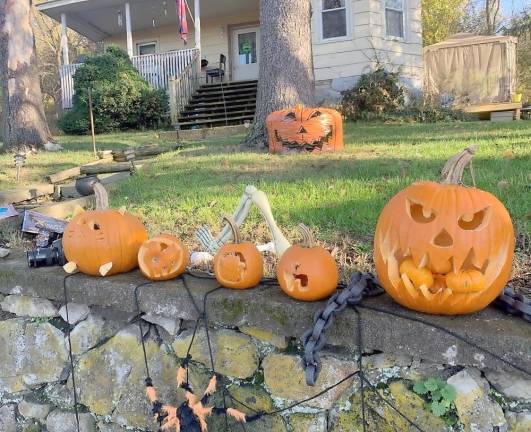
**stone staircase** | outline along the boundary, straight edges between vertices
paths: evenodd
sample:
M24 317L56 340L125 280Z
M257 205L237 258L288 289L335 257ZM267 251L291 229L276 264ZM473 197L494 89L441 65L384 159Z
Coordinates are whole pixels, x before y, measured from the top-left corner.
M180 114L178 121L178 127L181 129L196 129L239 124L243 124L247 120L252 121L255 113L256 105L257 81L242 81L223 83L205 84L198 89L193 96L190 102Z

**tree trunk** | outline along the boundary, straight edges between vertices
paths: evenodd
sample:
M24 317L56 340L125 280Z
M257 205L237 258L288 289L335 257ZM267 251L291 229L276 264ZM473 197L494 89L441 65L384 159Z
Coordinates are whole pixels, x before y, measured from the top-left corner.
M267 135L265 127L265 122L267 115L274 111L301 104L311 106L314 102L315 87L312 50L311 19L311 0L260 0L260 19L261 41L259 56L260 60L257 105L254 123L245 141L249 145L261 148L267 147Z
M32 149L43 148L45 143L51 141L51 135L46 120L43 106L41 89L35 51L35 41L32 25L33 17L32 4L31 0L0 0L0 75L2 84L3 104L3 134L4 144L3 151L25 151Z

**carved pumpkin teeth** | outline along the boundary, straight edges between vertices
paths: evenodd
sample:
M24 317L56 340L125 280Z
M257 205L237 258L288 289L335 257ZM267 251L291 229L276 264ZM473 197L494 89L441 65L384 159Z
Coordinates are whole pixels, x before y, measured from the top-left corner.
M402 272L401 277L405 287L410 295L415 298L417 298L419 294L413 285L407 274L403 273Z
M64 271L69 274L70 274L74 273L77 269L77 265L75 262L71 261L70 261L63 266Z
M419 268L423 268L427 266L428 264L428 253L425 253L421 259L420 263L419 264Z
M438 294L433 294L426 285L421 285L419 288L424 297L429 300L433 300Z
M110 262L105 264L104 264L99 268L99 272L101 276L106 276L112 268L113 264L114 263Z

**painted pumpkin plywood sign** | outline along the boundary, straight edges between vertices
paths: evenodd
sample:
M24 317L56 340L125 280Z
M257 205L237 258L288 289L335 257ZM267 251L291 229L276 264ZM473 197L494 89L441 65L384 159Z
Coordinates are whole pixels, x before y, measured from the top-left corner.
M74 217L65 228L63 239L63 245L65 256L69 262L65 266L65 270L70 273L77 268L83 273L96 276L106 276L130 271L138 266L137 258L140 247L148 238L147 230L136 217L127 212L109 209L107 192L100 183L95 183L94 188L96 196L96 210L83 212Z
M337 151L343 148L343 135L342 118L339 112L332 109L320 108L307 108L299 105L295 108L273 112L266 119L269 141L269 151L273 153L296 152L307 152L318 153L322 151Z
M300 224L299 228L303 237L303 243L300 245L293 245L287 249L281 258L277 266L277 279L282 290L289 296L296 299L304 301L315 301L324 299L330 296L336 290L339 280L339 275L336 262L330 253L325 249L319 246L315 246L313 236L308 228L304 224Z
M160 281L173 279L182 274L185 270L190 258L188 250L177 238L169 234L161 234L143 243L138 253L138 259L139 267L143 275L149 279Z
M232 218L226 217L223 219L230 225L233 235L233 243L228 243L222 246L214 257L214 272L216 279L223 287L235 289L246 289L256 286L260 281L263 275L263 262L261 254L255 245L250 242L242 242L238 227Z
M429 182L415 183L400 192L391 199L381 213L376 229L374 244L374 260L380 281L388 293L399 303L409 308L428 313L453 315L475 312L485 307L497 297L510 277L515 242L513 227L509 214L501 202L494 195L479 189L460 185L464 168L471 160L475 149L469 148L448 161L443 172L443 183Z

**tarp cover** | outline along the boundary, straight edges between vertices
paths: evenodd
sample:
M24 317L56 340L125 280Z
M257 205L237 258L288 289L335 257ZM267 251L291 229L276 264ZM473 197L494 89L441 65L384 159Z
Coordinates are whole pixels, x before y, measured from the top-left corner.
M458 34L443 42L429 46L424 49L425 90L427 94L461 106L473 104L497 102L509 102L516 88L516 47L517 39L509 36L481 36L465 34Z

